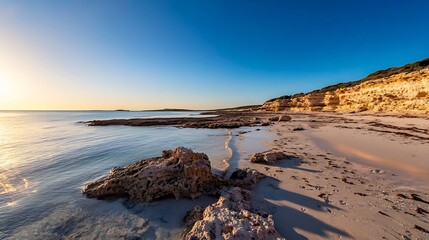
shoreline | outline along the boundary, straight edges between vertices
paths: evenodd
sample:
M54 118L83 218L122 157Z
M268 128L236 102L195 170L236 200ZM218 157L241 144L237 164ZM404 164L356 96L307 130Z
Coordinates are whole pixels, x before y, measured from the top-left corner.
M268 121L269 117L288 114L292 117L291 121L271 121L265 126L249 124L233 129L226 129L224 148L231 153L229 159L223 159L227 169L222 173L222 177L228 177L237 168L248 168L255 169L268 177L256 184L252 199L252 213L272 215L278 232L287 239L310 239L401 238L405 239L424 238L428 236L429 223L427 219L429 212L429 194L424 186L411 179L406 187L402 173L394 174L385 168L370 166L367 161L359 160L332 150L321 144L319 139L310 137L314 134L339 133L349 140L361 135L369 138L370 143L375 138L379 138L374 144L387 145L388 141L401 144L401 148L395 151L410 150L405 146L413 146L413 141L426 146L428 135L424 129L429 120L425 118L408 119L399 117L377 115L322 113L297 113L293 112L277 113L263 113L258 117L257 113L246 115ZM252 153L267 152L282 152L291 157L274 163L264 164L250 162ZM337 137L323 136L329 140L346 144L350 143ZM224 116L218 120L221 127L225 119L229 122L228 116ZM396 153L379 150L381 155ZM357 131L352 134L344 134L346 131ZM174 226L183 226L180 222L175 222ZM391 123L392 119L399 119L397 123ZM427 156L421 153L418 157ZM169 237L176 239L177 235ZM413 126L403 125L412 123Z

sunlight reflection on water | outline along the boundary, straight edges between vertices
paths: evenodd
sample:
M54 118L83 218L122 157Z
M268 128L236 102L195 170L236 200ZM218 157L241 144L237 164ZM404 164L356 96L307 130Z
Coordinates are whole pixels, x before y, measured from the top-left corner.
M178 116L184 113L164 112L104 112L100 111L72 112L0 112L0 239L8 238L17 239L29 238L36 239L56 238L60 236L77 237L86 236L91 233L94 238L117 237L134 235L161 238L172 238L183 229L179 226L171 226L173 219L169 224L158 218L167 212L173 217L181 218L175 209L168 210L164 202L150 205L140 204L130 206L122 199L112 202L89 199L80 194L80 188L84 183L104 175L114 166L122 166L146 158L160 155L162 150L182 146L189 147L198 152L203 152L208 155L214 168L222 168L225 158L230 157L225 141L228 136L226 130L216 129L182 129L171 127L128 127L124 126L90 127L76 122L97 119L146 117L152 114L167 116ZM195 203L188 204L189 209L181 209L181 211L190 210ZM201 200L204 206L209 200ZM135 208L146 208L144 212ZM148 224L148 218L153 218Z

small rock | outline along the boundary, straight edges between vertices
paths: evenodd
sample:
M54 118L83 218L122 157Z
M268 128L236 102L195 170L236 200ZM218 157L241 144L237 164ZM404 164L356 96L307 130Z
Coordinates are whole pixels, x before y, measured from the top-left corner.
M370 171L372 172L370 173L381 174L385 173L385 171L378 169L375 169Z
M323 199L324 199L325 202L328 203L330 202L329 198L329 194L323 193L322 193L317 196Z
M404 194L400 193L399 192L396 196L401 198L408 199L410 198Z
M254 153L251 158L251 162L254 163L273 163L279 160L290 158L290 156L288 156L282 152L264 152L262 153Z
M246 169L238 169L233 172L229 179L229 186L237 186L243 188L249 189L255 186L256 183L261 179L267 176L263 174L254 169L244 168Z
M249 133L251 131L239 131L238 134L242 134Z
M283 115L279 117L278 120L279 122L286 121L290 121L291 119L291 117L287 115Z
M367 194L358 192L356 192L353 194L365 197L368 196Z
M345 183L353 185L355 184L347 179L349 178L343 177L341 180Z

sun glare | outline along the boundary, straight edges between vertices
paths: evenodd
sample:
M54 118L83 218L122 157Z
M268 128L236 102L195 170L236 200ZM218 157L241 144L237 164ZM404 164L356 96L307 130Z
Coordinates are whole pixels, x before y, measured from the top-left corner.
M8 82L4 79L0 77L0 102L3 103L8 100L8 99L11 95L12 88L10 83Z

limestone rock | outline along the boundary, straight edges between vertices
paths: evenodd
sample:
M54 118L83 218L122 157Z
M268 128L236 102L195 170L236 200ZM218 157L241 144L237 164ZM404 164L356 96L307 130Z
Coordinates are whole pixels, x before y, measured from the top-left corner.
M279 122L284 121L290 121L291 119L291 117L287 115L283 115L281 116L280 116L278 120Z
M196 222L202 219L203 219L203 214L205 209L204 209L200 206L196 205L192 210L187 213L183 220L185 222L187 229L189 232L195 223Z
M212 174L208 156L202 153L195 153L190 149L179 147L174 150L163 151L163 156L139 161L123 168L117 167L113 168L109 175L85 186L82 191L89 197L95 197L102 198L112 196L129 196L133 201L150 202L157 199L173 196L177 198L189 197L194 198L204 195L221 195L218 201L204 209L198 206L188 213L184 219L187 229L182 237L188 239L282 239L274 227L274 222L271 215L261 215L251 212L251 189L264 175L253 169L237 169L228 180Z
M251 158L251 162L256 163L273 163L279 160L290 158L291 157L287 155L282 152L264 152L262 153L254 153Z
M134 163L123 168L113 168L109 175L85 186L82 191L86 195L91 198L95 197L100 198L109 197L126 196L135 201L146 202L150 202L157 199L173 196L176 198L196 198L205 195L216 195L222 186L222 181L219 177L212 174L211 169L210 162L207 155L203 153L195 153L190 149L179 147L174 150L164 151L162 157L157 157L144 160Z
M185 128L237 128L245 126L255 126L261 124L260 113L247 111L246 112L240 111L225 111L219 110L215 112L206 112L217 116L205 117L200 117L196 118L190 117L156 118L143 118L121 119L95 120L84 122L90 126L105 126L114 125L137 126L173 126ZM201 116L205 116L204 112Z
M291 119L291 117L287 115L280 115L282 116L277 116L269 117L268 120L272 122L279 121L279 122L282 121L290 121Z
M233 188L225 189L217 202L207 207L202 214L202 219L196 222L195 223L190 231L184 234L183 239L187 240L202 239L228 239L232 240L259 239L264 239L268 240L273 239L283 239L274 227L274 221L271 215L263 217L250 211L251 207L251 191L236 187Z
M238 169L234 171L231 175L229 179L229 185L232 186L238 186L242 188L249 189L253 188L259 180L267 176L263 174L254 169L244 168L246 169Z
M264 103L260 109L268 111L282 111L286 110L293 111L321 111L354 112L366 111L375 112L390 112L418 114L429 114L429 68L427 67L422 69L410 72L406 71L386 77L376 78L349 84L349 86L339 87L331 86L332 90L326 91L319 91L271 100Z

